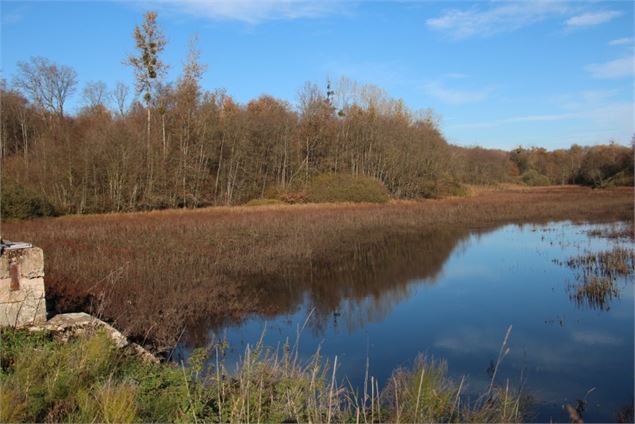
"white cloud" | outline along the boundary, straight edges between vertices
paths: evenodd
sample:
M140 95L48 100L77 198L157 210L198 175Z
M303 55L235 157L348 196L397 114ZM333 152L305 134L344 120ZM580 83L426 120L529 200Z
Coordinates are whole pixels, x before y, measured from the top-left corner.
M592 121L603 126L621 130L625 134L633 131L632 117L634 110L634 105L629 102L614 102L593 106L592 109L578 110L570 112L550 114L522 115L488 121L453 125L452 128L490 128L513 124L531 122L553 122L575 120L584 120L588 122Z
M605 90L585 91L580 93L561 97L555 100L558 105L569 113L576 114L580 117L580 130L584 133L577 142L585 141L589 143L596 143L601 139L605 141L613 139L625 144L630 140L635 130L635 125L633 118L635 111L635 105L631 97L623 98L624 89Z
M468 77L469 76L463 73L448 73L444 75L445 78L452 79L464 79Z
M396 83L403 84L407 84L412 82L408 76L408 71L399 62L391 61L387 62L367 61L352 61L346 58L339 57L325 63L321 68L328 75L336 78L340 76L344 76L361 83L367 83L376 84L386 88L391 86Z
M602 332L592 331L574 331L572 334L572 339L576 342L584 344L593 345L591 346L603 345L618 346L624 343L617 337Z
M20 22L21 20L22 22L23 17L21 14L17 13L7 13L2 15L2 24L7 25L15 24Z
M499 121L502 123L508 123L531 122L541 122L558 121L571 119L576 117L579 115L572 113L564 113L562 114L553 114L531 115L526 115L509 118Z
M587 110L593 108L611 101L611 99L620 94L622 90L616 89L608 89L606 90L584 90L578 93L553 96L550 100L550 102L568 111L574 111Z
M600 79L615 79L632 76L635 74L634 65L635 56L631 55L604 63L587 65L585 69L591 74L593 78Z
M489 121L461 124L453 126L455 128L485 128L498 127L503 125L527 122L543 122L560 121L573 119L581 117L579 113L561 113L559 114L525 115L514 116L506 118Z
M1 18L0 22L1 21L3 25L11 25L19 23L23 20L25 15L26 15L30 8L29 6L23 6L15 8L11 10L7 10L7 6L3 5L0 9L2 9L0 14Z
M445 11L440 17L427 19L426 24L429 28L446 34L455 39L463 39L475 36L488 36L498 33L516 30L534 24L550 17L566 13L569 9L568 5L562 2L556 2L543 0L534 2L501 2L488 9L483 9L474 7L467 9L454 9Z
M199 0L160 0L163 5L183 13L205 18L236 20L252 24L270 20L280 20L306 18L315 18L343 11L353 3L340 0L313 1L307 0L215 0L211 1Z
M623 38L612 40L608 43L611 46L615 46L633 44L633 39L629 37L624 37L626 38Z
M622 15L622 13L618 11L602 11L598 12L594 12L586 13L580 15L574 16L566 20L565 24L567 28L576 28L594 26L608 22Z
M479 90L464 90L448 88L442 82L436 81L432 81L423 86L425 93L442 101L442 102L454 104L461 104L479 102L485 100L494 89L490 87Z
M549 133L557 132L559 128L577 128L575 132L568 130L555 136L562 147L575 143L586 145L604 142L613 139L623 144L627 144L635 131L635 125L633 121L635 110L635 105L632 100L622 99L623 90L616 89L612 90L589 90L571 94L553 97L549 103L557 107L555 113L545 114L533 114L513 116L485 121L452 125L447 129L486 129L490 132L495 129L503 131L510 131L514 128L526 128L529 122L532 129Z

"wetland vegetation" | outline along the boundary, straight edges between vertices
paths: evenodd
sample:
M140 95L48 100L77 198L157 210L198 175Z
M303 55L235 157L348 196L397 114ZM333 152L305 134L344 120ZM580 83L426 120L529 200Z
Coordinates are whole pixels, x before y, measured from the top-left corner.
M521 422L525 399L508 386L500 387L494 384L476 400L461 399L461 391L468 381L453 382L446 375L446 364L418 357L410 367L396 370L387 386L381 390L376 380L367 375L363 391L356 391L336 378L337 357L331 362L321 357L318 350L307 362L298 360L297 352L286 346L280 351L274 351L259 344L247 349L242 360L230 374L222 355L222 346L216 345L211 350L201 349L191 356L187 367L168 364L148 364L137 358L123 356L104 333L89 334L66 343L57 342L46 333L32 333L22 330L3 329L0 335L3 347L0 357L0 419L4 422L107 422L120 423L143 422L392 422ZM214 354L213 366L206 365L207 354Z
M360 299L381 292L388 280L392 288L415 277L434 277L454 247L472 231L485 231L507 223L540 222L562 219L625 220L632 214L631 189L594 190L576 187L523 190L492 190L472 197L418 202L395 202L384 205L361 204L273 206L241 208L219 208L45 219L7 223L3 226L6 238L30 241L44 249L46 256L47 300L53 312L84 311L101 316L140 342L154 345L155 350L168 350L188 323L198 323L202 319L214 323L238 322L251 313L276 314L291 310L300 302L305 285L309 285L318 313L331 310L345 297ZM291 297L296 281L306 282ZM365 282L359 285L345 283L351 279ZM279 290L286 294L273 302Z
M462 297L456 295L406 314L408 322L437 323L437 340L428 341L430 326L417 330L392 318L406 305L426 299L456 266L447 263L478 240L487 240L505 224L536 224L535 238L522 242L532 249L533 243L564 249L571 240L549 222L564 220L610 223L581 229L577 247L586 239L615 244L615 234L626 234L633 211L631 189L550 188L481 190L468 197L421 201L393 201L383 204L271 205L52 218L5 223L3 231L13 239L30 239L46 252L47 299L53 313L82 310L100 316L156 352L164 352L175 365L144 366L116 356L102 371L80 371L95 376L81 381L82 389L70 390L41 364L42 380L52 392L27 393L21 380L36 371L24 363L5 361L3 383L23 388L7 392L6 402L27 402L16 419L99 419L142 420L254 420L379 421L520 421L562 416L537 387L539 382L550 385L551 374L532 367L528 372L538 383L526 388L521 362L518 351L511 353L510 366L499 370L492 390L480 371L490 363L487 380L499 366L492 349L499 347L505 328L474 341L476 347L487 340L489 347L465 367L459 341L468 321L469 306L451 306ZM632 267L632 246L627 245L570 261L585 276L621 276ZM515 289L484 279L490 287L473 293L471 308L486 302L493 312L504 306L486 297L491 290L514 305L517 290L535 289L523 297L543 296L548 286L559 282L521 280ZM45 338L24 348L54 352L47 367L62 370L71 364L70 352L96 340L79 340L67 348ZM404 343L402 355L393 355L381 333L373 332L366 343L358 339L372 325L381 327L385 321L394 337L410 337L418 343ZM515 307L550 334L550 313L524 309L542 302L536 299ZM590 420L614 416L617 407L606 400L611 392L601 389L602 409L590 407ZM555 298L561 328L573 325L567 314L560 315L567 293L563 281ZM508 321L518 323L517 343L527 346L527 325L505 312ZM515 235L480 264L499 258L505 261ZM175 397L161 406L148 400L149 389ZM582 327L566 343L593 343ZM25 336L3 333L5 346ZM299 327L307 327L301 341L293 345ZM434 356L412 362L422 350ZM410 328L412 336L401 334L396 328ZM115 399L126 408L111 411ZM538 268L551 261L538 257ZM335 348L347 338L351 346ZM263 337L262 324L272 322ZM605 381L592 373L595 384ZM359 348L374 339L370 348ZM99 394L86 398L86 391Z
M585 254L571 258L567 262L568 266L575 269L579 272L577 277L578 283L570 286L571 296L578 304L585 304L592 308L608 309L613 298L619 297L621 290L616 280L620 277L631 277L635 271L635 253L632 249L618 246L606 251Z
M83 311L102 318L163 359L158 365L125 355L99 330L63 344L49 333L3 328L0 334L0 422L15 422L500 422L633 419L633 282L635 263L633 223L634 140L629 147L600 139L601 144L554 149L521 146L508 150L452 145L445 137L433 110L414 111L379 87L343 78L320 85L308 82L299 90L297 105L265 94L241 104L223 89L208 90L201 85L206 68L194 39L179 75L169 82L163 55L167 43L154 12L147 12L133 34L136 51L124 59L135 75L135 98L123 82L110 89L102 81L85 84L82 105L71 115L67 102L77 87L76 70L39 56L18 63L13 80L0 83L1 198L2 238L27 241L44 249L48 314ZM502 119L500 123L553 121L579 113Z

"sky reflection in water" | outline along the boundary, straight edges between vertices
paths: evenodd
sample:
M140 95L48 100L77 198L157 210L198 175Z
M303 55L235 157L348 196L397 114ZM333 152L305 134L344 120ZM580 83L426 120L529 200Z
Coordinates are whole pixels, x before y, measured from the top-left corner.
M384 381L396 367L409 365L418 353L447 360L450 377L469 376L469 390L477 391L490 380L486 370L497 357L507 326L512 325L511 350L499 372L498 381L518 385L523 371L527 377L526 390L537 402L534 419L538 421L568 420L562 411L563 402L574 403L593 387L584 416L587 421L613 421L618 410L633 400L634 310L632 281L620 280L621 297L612 301L609 311L589 309L570 300L567 285L575 280L575 271L554 262L587 252L611 248L614 241L588 236L587 231L598 226L563 223L544 225L510 225L488 232L451 232L424 239L410 239L401 244L387 241L385 246L358 246L349 258L350 271L345 264L312 272L312 281L293 281L293 276L264 285L262 302L285 303L279 313L270 311L248 319L239 324L206 330L208 341L214 334L226 337L231 347L227 363L235 363L247 343L256 343L266 323L265 345L281 346L287 338L294 343L297 331L311 311L311 316L300 338L300 354L308 358L320 345L322 354L331 358L338 355L338 377L348 377L353 385L362 384L367 357L370 362L370 374ZM183 343L177 354L184 356L205 341Z

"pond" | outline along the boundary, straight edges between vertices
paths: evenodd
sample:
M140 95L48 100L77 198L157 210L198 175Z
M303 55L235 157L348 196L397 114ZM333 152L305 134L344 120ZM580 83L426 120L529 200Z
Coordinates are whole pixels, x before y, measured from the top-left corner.
M583 416L586 421L614 421L620 409L632 404L634 379L634 301L632 276L617 280L619 294L601 307L577 301L571 292L578 272L565 264L570 257L609 249L617 244L632 249L634 243L591 236L589 232L604 225L560 222L543 225L509 225L497 228L442 231L424 236L403 236L383 239L381 243L350 245L340 260L325 266L315 263L310 272L295 273L254 282L253 298L261 311L239 322L192 322L172 358L178 361L186 359L194 348L204 346L212 340L226 339L229 345L227 364L236 362L247 344L254 345L262 335L266 345L275 347L298 341L300 355L307 359L319 348L323 357L338 358L338 379L348 379L353 387L361 387L368 361L370 374L385 383L395 368L410 365L419 353L447 361L449 376L458 380L465 374L469 382L468 394L477 392L490 383L492 366L499 354L503 340L510 325L509 351L497 373L496 381L519 387L532 398L532 421L569 421L562 406L586 399Z

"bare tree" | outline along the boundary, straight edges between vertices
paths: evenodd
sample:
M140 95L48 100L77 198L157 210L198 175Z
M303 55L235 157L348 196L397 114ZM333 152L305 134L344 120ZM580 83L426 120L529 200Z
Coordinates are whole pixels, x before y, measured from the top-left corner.
M148 174L148 183L146 187L146 193L152 192L153 174L153 170L151 140L151 112L153 92L156 87L159 80L165 74L167 67L159 58L159 54L163 51L167 42L157 23L157 13L153 11L149 11L144 16L144 21L141 27L136 26L133 34L138 52L137 56L133 55L129 56L127 63L134 68L136 80L136 90L137 94L143 94L143 98L146 104L147 113L146 130L146 159Z
M106 84L101 81L96 82L91 82L87 83L83 90L83 95L84 101L88 107L93 108L100 106L105 106L105 103L107 103L109 96L108 90Z
M122 118L125 114L127 109L127 105L126 103L129 92L128 88L125 84L121 82L117 82L117 83L112 93L112 95L116 103L117 110Z
M71 68L64 65L58 65L43 57L32 57L29 62L18 62L19 73L14 80L14 85L18 88L37 105L52 113L57 113L60 117L64 117L64 105L67 99L74 93L77 83L77 73Z
M145 14L143 23L141 27L136 26L133 34L138 52L137 56L133 55L129 56L127 63L133 67L135 73L137 94L142 94L147 108L147 128L148 146L150 138L151 108L152 93L158 79L165 74L167 67L159 58L159 54L163 51L167 42L165 38L157 24L157 12L150 11Z

